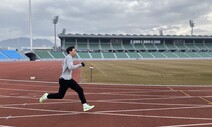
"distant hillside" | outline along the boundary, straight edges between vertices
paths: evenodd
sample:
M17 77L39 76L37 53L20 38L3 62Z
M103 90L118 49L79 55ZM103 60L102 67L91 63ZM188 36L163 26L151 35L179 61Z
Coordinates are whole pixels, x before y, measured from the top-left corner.
M30 40L31 39L22 37L20 38L11 39L0 41L0 48L8 48L8 47L20 49L18 48L23 47L30 47ZM34 39L33 42L33 47L53 47L54 45L55 44L50 41L45 39Z

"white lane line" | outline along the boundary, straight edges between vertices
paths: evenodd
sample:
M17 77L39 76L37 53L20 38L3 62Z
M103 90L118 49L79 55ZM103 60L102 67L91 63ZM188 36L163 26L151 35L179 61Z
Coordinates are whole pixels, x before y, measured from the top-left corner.
M35 115L30 115L16 116L10 116L9 120L10 119L24 118L30 118L43 117L48 117L59 116L72 115L83 113L84 112L74 112L72 113L63 113L49 114ZM5 117L0 117L0 119L6 119L9 117L7 116Z
M122 99L106 99L102 101L109 101L107 102L114 101L128 101L133 100L137 101L150 100L163 100L178 99L187 99L196 98L194 97L189 97L185 96L173 97L169 96L171 97L160 97L162 98L155 97L157 98L152 97L146 98L136 98Z
M19 89L5 88L0 88L0 90L14 91L18 92L16 91L23 92L38 92L36 93L46 92L47 90L42 89L44 90L37 90L23 89ZM55 92L57 91L52 91L48 90L48 92Z
M91 83L87 82L89 83L81 83L79 84L93 85L102 87L99 85L106 86L129 86L138 87L142 87L142 86L146 87L148 86L145 84L120 84L104 83ZM147 85L150 87L151 87L155 88L159 86L162 87L172 86L173 87L184 87L184 88L188 87L195 88L193 87L198 88L211 88L212 86L208 85L201 85L203 84L197 85L183 85L177 84L179 85ZM55 81L39 81L23 80L7 79L0 79L0 80L4 81L8 81L21 82L33 82L37 83L35 82L44 83L58 83L58 81L54 82Z
M27 108L13 107L0 107L0 108L9 109L20 110L24 110L35 111L48 112L54 112L67 113L72 113L77 111L71 111L59 110L55 110L41 109L31 108Z
M137 112L140 111L141 112L141 111L160 111L163 110L163 111L166 111L166 110L198 109L198 108L203 108L203 107L172 107L172 108L153 108L153 109L129 109L129 110L108 110L108 111L98 111L99 113L103 113L106 112L106 113L113 113L113 112ZM207 107L207 108L211 108L211 107ZM205 106L204 108L206 108Z
M121 102L111 101L97 100L88 100L91 102L97 102L98 103L99 102L112 104L116 103L114 104L128 104L143 105L154 105L165 106L163 105L170 106L185 106L200 107L212 107L212 105L198 104L177 104L171 103L173 104L167 103L150 103L136 102Z
M140 88L135 89L123 88L116 88L106 87L108 88L104 87L103 88L101 87L96 88L89 86L83 85L84 88L93 89L101 89L105 90L103 89L110 90L115 90L113 89L122 90L128 90L126 91L133 90L131 91L144 90L142 91L151 90L149 89L138 89ZM12 86L16 85L15 86L19 85L17 86L25 86L40 87L57 87L59 86L51 85L38 84L34 85L36 84L26 84L28 85L22 84L16 84L18 83L12 84L4 83L0 83L0 84L5 85L9 86L8 85ZM27 82L33 83L31 82L35 83L33 82L38 83L34 81L28 80L22 80L21 82L27 83L25 82L29 83ZM52 84L53 83L56 84L60 84L57 82L52 82L44 81L45 84L46 83ZM40 83L44 82L42 81L37 81Z
M121 100L120 98L119 101L113 100L89 100L90 102L101 103L109 103L114 104L112 103L121 104L128 104L143 105L158 105L162 106L160 105L175 106L179 106L200 107L204 108L205 107L212 107L212 105L195 104L175 104L159 103L150 103L134 102L120 102ZM73 99L62 99L64 100L53 102L44 103L42 104L55 103L68 103L79 102L79 100ZM10 96L0 95L0 98L16 98L23 99L21 98L28 99L37 99L39 98L34 98L26 96ZM22 103L20 104L4 104L0 105L1 106L8 106L23 105ZM26 103L29 105L36 105L41 103ZM123 101L126 101L127 99L125 100L124 98ZM174 97L173 99L175 99Z
M111 115L115 115L128 116L132 116L145 117L156 117L157 119L157 117L161 118L162 117L160 116L156 116L146 115L134 115L126 114L128 115L121 114L107 113L95 113L98 114ZM178 118L182 119L180 118L191 119L201 119L206 120L204 119L208 119L210 118L200 118L186 117L174 117L170 116L172 117L166 116L162 116L163 117L168 118ZM33 116L40 116L38 115L30 115ZM19 116L21 117L25 117L25 116ZM26 116L26 118L27 117L29 116ZM91 114L92 114L92 113L91 112ZM61 114L60 113L60 115L61 115ZM45 115L44 114L44 116L45 116ZM48 116L48 115L47 114L47 116ZM211 120L212 119L210 119L210 120Z
M37 83L53 83L54 84L59 82L44 81L37 81L25 80L21 80L7 79L0 79L0 80L7 81L11 81L20 82L24 82Z
M209 121L207 120L212 120L212 118L204 118L190 117L182 117L168 116L161 116L147 115L142 115L128 114L113 113L106 113L96 112L92 112L94 113L93 114L104 115L116 116L131 117L142 117L151 118L166 119L176 119L191 120L204 120ZM93 113L89 113L90 114L92 114Z
M199 126L212 125L212 123L201 123L199 124L188 124L180 125L176 125L162 126L157 126L160 127L190 127Z
M113 115L124 116L141 117L148 117L161 118L184 119L193 119L197 120L195 119L202 120L212 120L212 118L206 118L190 117L182 117L166 116L160 116L144 115L140 115L126 114L116 113L119 112L133 112L137 111L135 112L142 111L153 111L157 110L157 111L161 110L165 110L182 109L186 109L199 108L203 108L201 107L176 107L172 108L162 108L146 109L140 109L124 110L119 110L103 111L91 112L87 114L92 114L109 115ZM26 110L39 111L48 112L63 113L67 114L65 113L84 113L82 112L76 111L72 111L56 110L39 109L31 108L27 108L11 107L0 107L1 108L9 109ZM30 117L37 116L39 115L29 115ZM11 117L9 118L17 118L17 116L13 116ZM18 116L19 117L26 117L24 116ZM4 116L3 118L5 118Z
M14 126L10 126L4 125L0 125L0 127L16 127Z
M35 115L31 115L15 116L10 116L10 119L23 118L27 118L31 117L29 118L42 117L46 117L61 116L70 115L83 114L98 115L102 115L115 116L130 117L135 117L144 118L142 117L151 118L166 119L176 119L191 120L212 120L212 118L204 118L188 117L183 117L167 116L162 116L146 115L141 115L127 114L111 113L94 112L68 112L68 111L65 113L61 113L49 114ZM0 119L6 119L8 116L4 117L0 117Z
M46 105L61 104L68 104L77 103L80 101L78 100L74 100L70 102L62 101L58 102L60 101L54 102L47 102L40 104L42 103L27 103L13 104L4 104L0 105L0 109L2 107L6 107L21 106L29 106L42 105Z

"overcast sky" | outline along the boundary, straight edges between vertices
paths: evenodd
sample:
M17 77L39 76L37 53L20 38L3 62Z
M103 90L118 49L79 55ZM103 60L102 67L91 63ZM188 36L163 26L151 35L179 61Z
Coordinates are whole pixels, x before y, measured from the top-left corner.
M190 31L189 20L191 19L195 22L194 33L196 35L212 35L212 0L31 0L32 10L32 25L33 39L41 38L42 39L47 39L54 42L54 32L52 20L55 15L59 15L59 20L57 26L57 33L61 33L62 29L66 28L67 33L94 34L151 34L159 34L159 29L163 30L164 35L190 35ZM0 9L0 14L1 18L0 23L0 40L21 37L29 37L29 0L1 0Z

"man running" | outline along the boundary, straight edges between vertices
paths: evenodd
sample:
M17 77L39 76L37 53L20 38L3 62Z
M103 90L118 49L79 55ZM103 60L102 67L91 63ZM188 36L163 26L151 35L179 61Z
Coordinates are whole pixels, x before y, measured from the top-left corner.
M75 48L76 47L71 46L66 49L67 54L68 54L65 58L63 62L62 69L62 73L59 79L59 88L58 93L44 93L44 94L39 100L40 104L41 103L48 99L62 99L65 95L68 88L70 88L77 92L81 101L81 102L83 106L83 111L87 111L92 109L93 107L94 109L94 105L91 105L87 104L86 99L84 95L83 89L80 86L72 77L72 71L80 67L84 67L86 65L83 62L79 64L74 65L73 62L73 58L76 54L77 52Z

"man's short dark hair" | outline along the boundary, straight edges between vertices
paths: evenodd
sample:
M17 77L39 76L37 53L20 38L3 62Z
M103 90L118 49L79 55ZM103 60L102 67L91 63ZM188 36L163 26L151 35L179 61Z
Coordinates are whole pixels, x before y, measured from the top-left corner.
M71 51L76 48L73 46L71 46L67 48L66 51L68 55L70 50Z

